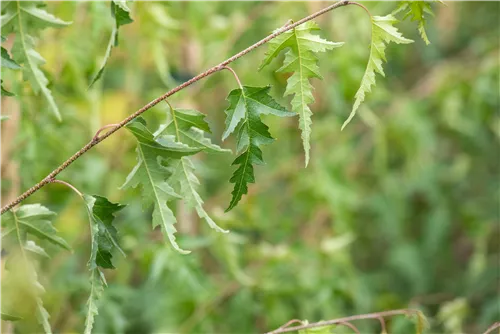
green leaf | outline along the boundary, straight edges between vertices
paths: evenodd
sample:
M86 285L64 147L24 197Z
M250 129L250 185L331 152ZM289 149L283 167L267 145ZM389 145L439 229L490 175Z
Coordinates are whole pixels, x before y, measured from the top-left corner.
M289 112L275 101L269 94L270 86L262 87L255 87L243 86L242 88L231 91L227 99L230 105L226 110L226 128L223 134L223 140L236 130L237 142L237 153L242 153L231 163L234 165L240 165L236 170L230 180L230 182L235 184L232 194L232 199L226 212L235 207L242 197L242 195L248 193L248 183L255 183L253 164L264 164L261 151L260 146L264 144L268 144L274 141L269 132L267 127L261 120L260 115L272 114L278 116L293 116L297 114Z
M109 202L106 198L96 195L92 196L88 195L83 196L87 209L91 226L92 245L91 250L91 256L88 265L90 270L94 269L98 266L103 268L114 269L114 267L111 260L113 248L115 248L125 255L123 251L119 246L117 240L117 229L113 226L114 214L122 209L125 206Z
M188 109L172 109L172 119L164 126L157 131L154 135L170 135L174 137L176 141L209 153L215 153L232 152L229 150L220 148L219 146L212 143L210 139L204 137L204 132L211 133L209 125L205 120L205 115L199 111ZM211 228L224 233L228 232L217 225L210 217L203 207L203 201L197 190L200 183L198 179L194 173L195 169L191 160L187 157L182 157L178 160L169 159L170 163L173 167L174 172L167 182L177 190L190 207L195 209L199 217L205 220Z
M388 43L393 42L399 44L406 44L411 43L414 41L404 38L394 25L399 22L395 17L391 15L385 16L374 16L371 18L372 22L372 34L370 52L368 64L362 79L360 87L356 93L353 108L348 118L342 126L342 130L351 121L360 105L365 100L365 94L371 91L371 87L376 84L375 75L376 72L383 76L385 76L382 66L383 62L387 62L385 55L385 50Z
M8 52L5 48L1 47L1 67L4 67L12 69L19 69L21 68L10 56Z
M288 79L285 95L294 95L291 102L293 111L299 114L299 127L302 133L302 137L305 154L305 165L307 166L309 161L310 141L312 120L311 119L312 113L308 105L314 102L314 98L312 93L313 89L309 79L314 78L323 79L319 72L318 59L315 53L324 52L343 45L345 43L336 43L325 40L311 32L320 30L316 23L309 21L286 32L273 39L268 43L269 47L264 60L259 70L271 62L273 58L276 58L281 51L289 49L285 56L284 65L276 72L294 72Z
M3 33L15 32L16 36L12 51L12 55L14 60L17 65L23 64L22 69L24 80L28 80L35 94L41 93L47 101L51 110L59 121L61 121L61 116L57 105L48 86L48 80L40 68L45 62L44 58L34 49L35 43L34 39L30 34L31 31L36 31L48 27L62 27L71 24L58 18L47 12L43 9L36 7L36 2L18 1L12 1L3 8L4 13L1 20ZM2 93L7 95L6 91L2 88ZM2 49L2 66L4 61Z
M11 211L5 213L2 217L2 224L8 228L10 226L18 226L21 233L27 233L36 236L41 239L47 240L53 244L71 251L70 247L66 242L66 241L57 235L57 231L49 220L47 220L56 214L39 204L22 205L15 213Z
M417 21L417 28L421 37L424 42L429 46L430 42L426 33L425 28L427 21L426 14L433 16L432 8L430 3L426 1L401 1L398 7L392 14L395 15L400 12L405 12L403 19L404 20L409 17L411 17L411 21Z
M174 137L170 135L165 135L155 138L151 132L146 128L146 123L141 117L129 123L127 127L136 138L138 142L137 153L138 153L137 164L128 176L122 188L142 186L143 206L148 208L152 203L154 207L152 218L152 222L153 228L160 226L164 235L178 252L185 254L190 252L181 249L175 240L175 234L176 230L174 226L176 219L172 211L167 204L173 200L181 198L166 180L172 175L174 169L167 167L170 165L169 160L174 159L179 159L184 156L193 155L201 150L198 148L192 148L187 145L176 142Z
M12 315L5 313L1 312L0 314L1 316L1 320L6 321L15 321L22 320L23 318L18 316Z
M98 70L89 84L89 88L92 87L95 82L100 79L104 71L106 65L111 55L112 48L115 46L118 46L119 34L119 30L120 26L128 24L133 22L130 16L130 10L126 5L126 1L121 1L113 0L111 3L111 14L114 20L115 20L113 28L110 39L108 43L104 57Z
M13 229L13 233L3 233L2 238L9 236L14 236L21 255L21 261L15 261L23 272L22 277L27 280L29 288L28 292L32 297L36 304L36 317L46 333L52 333L49 321L49 315L43 305L43 302L40 296L44 293L44 289L38 280L38 276L35 269L26 253L26 250L40 253L40 248L33 243L26 240L26 235L31 234L65 248L70 249L64 240L56 235L56 231L49 221L43 220L55 214L39 204L32 205L24 205L15 211L9 211L2 215L2 227L8 230Z
M0 115L0 122L2 122L9 119L9 116Z
M38 246L34 241L29 240L25 242L24 249L35 254L40 255L47 258L51 258L50 257L45 251L42 247Z
M91 275L90 280L91 288L89 297L86 304L87 309L85 323L84 334L91 334L96 315L98 315L98 311L99 303L101 297L104 290L105 282L104 276L101 271L97 268L91 270Z
M95 317L98 313L98 303L106 284L104 274L100 271L99 267L103 268L114 269L112 262L112 254L113 248L117 249L124 255L116 240L117 238L117 230L113 225L114 215L125 206L113 203L103 197L95 195L83 195L89 217L91 230L91 255L88 263L88 267L91 272L90 280L91 288L89 298L87 302L87 309L84 333L91 333Z

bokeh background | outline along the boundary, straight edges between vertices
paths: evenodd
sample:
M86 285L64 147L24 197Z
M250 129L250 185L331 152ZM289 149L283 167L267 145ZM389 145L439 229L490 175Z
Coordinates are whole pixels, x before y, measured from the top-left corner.
M499 155L500 149L499 80L500 2L471 2L433 3L435 16L426 27L432 45L423 44L412 21L399 24L404 36L416 41L410 45L389 45L386 78L377 77L377 85L351 124L342 133L339 128L349 113L369 56L370 26L365 13L358 6L343 7L317 19L323 38L345 42L344 46L319 56L323 81L314 80L315 92L311 164L304 170L302 145L296 119L265 118L278 141L263 149L267 165L255 168L257 182L237 208L224 215L230 196L231 155L200 155L195 158L206 208L219 225L232 231L224 236L208 228L187 206L177 205L179 244L192 252L189 256L177 254L150 225L151 211L142 211L139 191L118 189L135 163L135 140L126 130L120 130L59 175L85 193L98 194L127 205L115 220L127 258L115 254L116 270L105 270L109 286L105 291L95 327L95 333L252 333L269 331L294 318L316 321L363 313L402 308L419 308L429 317L431 333L479 333L499 319ZM103 78L91 90L86 88L104 53L113 23L107 2L47 2L47 11L74 24L61 29L44 29L36 48L48 62L43 66L64 119L56 122L42 97L35 97L19 73L2 69L3 84L21 97L2 97L2 114L11 118L2 123L2 205L41 179L85 144L102 125L117 122L162 93L257 41L290 19L296 20L330 4L322 2L130 2L133 23L120 28L119 46L114 49ZM54 332L81 332L89 286L87 269L90 241L86 212L80 199L67 188L56 184L47 186L24 202L41 203L58 213L54 225L74 249L74 253L48 248L52 259L41 259L38 265L39 278L46 290L43 301L50 314ZM217 143L234 150L234 141L221 142L227 94L236 84L229 72L218 73L169 98L174 107L192 107L206 113ZM287 75L274 73L280 62L256 72L267 47L261 47L232 64L245 85L272 85L272 96L289 107L289 100L283 96ZM33 333L41 330L34 317L2 327L14 333ZM400 317L387 322L391 333L407 333L413 330L411 320ZM166 105L159 105L144 115L153 129L165 120ZM396 7L396 2L366 2L373 15L386 15ZM378 321L356 322L362 332L380 332ZM335 333L350 332L339 327Z

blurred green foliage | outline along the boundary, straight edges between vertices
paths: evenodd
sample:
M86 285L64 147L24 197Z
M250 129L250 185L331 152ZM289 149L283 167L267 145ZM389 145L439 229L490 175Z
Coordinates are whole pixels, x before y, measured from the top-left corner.
M498 281L499 253L499 130L499 2L450 2L445 5L434 4L435 17L427 21L426 32L432 44L424 46L412 21L398 25L404 36L417 42L409 45L390 45L387 50L386 78L378 78L377 86L360 108L357 116L342 133L339 128L349 114L369 53L369 20L359 7L343 7L317 19L323 37L346 45L318 56L323 81L313 80L315 95L310 165L304 170L302 145L296 119L266 118L276 142L262 149L268 165L256 167L256 183L234 211L222 213L230 198L231 155L201 156L194 159L207 212L230 234L216 233L183 205L178 205L179 225L178 241L182 248L193 250L189 256L176 253L157 230L151 231L151 212L142 212L139 190L117 190L135 163L135 139L126 131L118 131L59 175L85 193L99 194L127 206L115 218L121 246L128 257L114 254L115 270L104 270L108 282L95 324L95 333L249 333L269 331L294 318L316 321L398 308L418 308L430 317L431 333L481 332L500 317ZM289 19L296 20L328 4L321 2L130 2L133 23L120 27L119 45L114 48L102 78L89 90L87 86L99 67L114 25L108 2L49 2L46 9L72 25L59 29L44 29L35 49L48 61L43 67L63 119L60 123L54 118L42 97L36 97L18 72L2 69L3 86L18 97L2 97L2 114L10 117L2 122L2 201L3 205L42 178L84 145L103 124L116 123L162 93L261 39ZM39 279L47 291L43 297L54 332L81 332L89 288L87 264L91 238L83 202L70 190L58 184L50 184L24 202L40 203L59 214L54 223L75 253L48 247L50 258L38 262ZM176 107L195 108L206 114L213 131L213 141L225 148L235 147L233 142L221 142L227 93L236 86L233 76L223 71L207 78L168 99ZM282 60L256 72L266 50L263 46L232 64L245 85L273 85L271 96L289 107L289 98L282 98L288 75L275 72ZM34 316L12 323L1 322L5 328L16 333L32 333L41 330ZM389 333L408 333L414 324L400 316L388 321ZM164 123L168 108L163 103L145 114L148 124ZM391 12L397 3L369 2L365 4L375 16ZM377 320L355 323L362 332L380 330ZM18 305L25 315L33 305ZM335 333L350 332L338 326Z

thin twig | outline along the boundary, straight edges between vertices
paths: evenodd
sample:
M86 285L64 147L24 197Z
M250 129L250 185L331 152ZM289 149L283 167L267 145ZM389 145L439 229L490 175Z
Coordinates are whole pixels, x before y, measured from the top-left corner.
M19 196L13 201L2 208L0 213L2 214L12 208L47 184L77 159L93 147L123 127L132 120L153 107L170 96L200 80L218 71L223 67L236 60L273 39L281 34L334 9L351 4L360 6L358 3L346 0L341 0L292 24L282 27L258 42L249 47L219 64L196 76L155 99L124 119L115 127L95 140L92 140L54 170L46 177L38 183Z
M56 179L52 179L51 181L50 179L50 183L59 183L64 185L70 188L81 197L83 198L83 194L75 187L69 183L61 180Z
M285 328L279 328L266 334L275 334L288 332L297 331L310 328L321 327L337 324L345 324L349 322L357 320L372 319L378 319L382 317L386 317L398 315L406 315L417 314L421 311L409 309L401 309L399 310L394 310L374 313L358 315L351 316L332 320L324 321L303 325Z
M492 332L494 330L498 328L500 328L500 322L495 322L494 324L489 327L488 328L484 333L484 334L488 334Z
M221 70L224 69L228 70L232 73L238 84L240 88L240 89L244 89L243 88L242 84L237 74L231 67L227 66L223 66L222 65Z

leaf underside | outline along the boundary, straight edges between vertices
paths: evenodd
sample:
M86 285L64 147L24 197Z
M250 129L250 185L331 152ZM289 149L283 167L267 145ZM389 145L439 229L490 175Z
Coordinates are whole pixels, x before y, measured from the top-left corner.
M253 165L264 163L260 147L265 144L269 144L274 141L268 130L268 127L261 120L261 115L272 114L278 116L293 116L297 114L289 112L275 101L269 94L270 86L262 87L256 87L244 86L241 88L231 91L227 98L230 104L226 110L226 128L223 134L223 139L226 139L231 133L235 132L237 144L236 153L240 155L233 161L232 165L239 165L231 177L230 182L235 184L232 193L232 198L226 212L234 208L242 198L242 196L248 192L248 183L255 183L254 169Z
M376 72L385 77L382 64L387 61L385 55L385 50L388 44L392 42L399 44L405 44L412 43L412 40L404 38L394 25L399 22L393 15L388 15L386 16L374 16L371 18L372 22L372 31L370 53L367 67L363 76L360 87L356 93L353 108L348 118L342 125L342 130L352 120L355 115L358 108L365 98L365 95L371 91L371 87L376 84Z
M293 95L291 102L292 106L292 111L299 115L299 126L301 133L305 155L305 165L308 165L310 153L310 142L312 119L311 121L312 114L309 105L314 102L313 91L313 87L309 80L313 78L323 79L319 72L317 53L326 51L343 45L345 43L336 43L325 40L311 32L320 30L318 26L315 22L310 21L282 34L270 41L268 50L259 70L266 66L284 50L288 49L283 65L276 71L286 73L290 72L294 73L288 79L285 95Z

